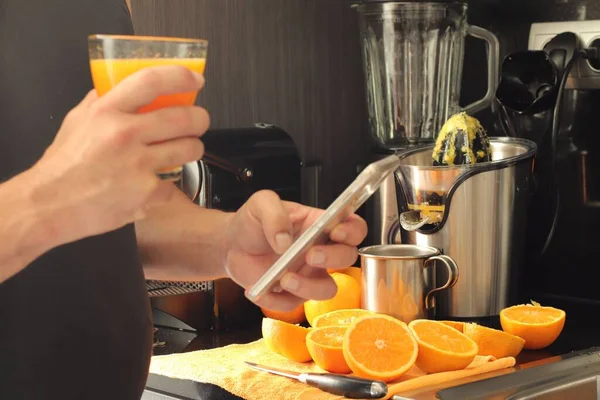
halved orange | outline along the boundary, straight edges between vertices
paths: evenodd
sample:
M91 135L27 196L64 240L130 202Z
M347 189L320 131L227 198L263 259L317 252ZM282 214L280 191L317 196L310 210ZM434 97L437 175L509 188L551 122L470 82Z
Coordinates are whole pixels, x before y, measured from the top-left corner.
M442 321L439 322L441 322L456 329L462 333L464 333L464 327L465 323L463 322L453 321L446 320Z
M312 359L306 344L306 337L310 330L299 325L295 325L281 321L268 318L263 318L262 325L262 334L265 343L270 350L287 358L299 362L307 362Z
M478 354L484 356L492 356L496 358L511 357L516 357L522 350L526 341L519 337L503 331L486 327L473 323L468 323L464 325L464 334L475 342L478 346Z
M308 334L306 338L306 342L308 350L314 362L320 367L328 372L345 374L351 371L344 357L343 350L343 340L347 327L333 326L327 326L325 327L312 329Z
M368 315L374 315L374 312L362 309L343 309L333 311L317 316L313 321L313 327L318 328L328 326L342 326L347 327L358 318Z
M371 316L364 316L353 322L347 329L343 343L343 353L346 361L351 369L357 376L389 382L398 378L404 374L414 365L418 351L418 344L405 323L389 316L376 314Z
M504 309L500 312L500 319L503 331L525 339L524 349L542 349L552 344L558 337L563 330L566 318L566 313L562 310L551 307L545 307L533 301L532 304L520 305L515 306Z
M456 329L438 321L428 320L415 320L408 325L417 340L419 347L418 357L415 364L423 371L427 373L431 373L460 370L466 368L474 359L478 352L478 347L475 342Z
M294 324L298 324L306 321L306 318L304 308L304 304L302 304L295 309L291 311L286 312L280 311L270 310L263 308L260 308L264 316L273 319L279 320L290 323Z

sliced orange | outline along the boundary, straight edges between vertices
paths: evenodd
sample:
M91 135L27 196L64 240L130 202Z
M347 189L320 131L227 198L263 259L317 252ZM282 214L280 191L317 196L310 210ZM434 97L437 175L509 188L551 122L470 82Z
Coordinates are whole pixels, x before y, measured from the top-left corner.
M526 340L509 333L472 323L464 324L464 334L475 342L478 346L478 354L484 356L492 356L496 358L511 357L516 357L522 350Z
M340 273L334 273L330 275L334 280L338 289L336 294L333 298L326 300L310 300L305 303L305 314L310 325L313 326L313 320L318 316L328 312L343 309L353 309L360 308L360 286L354 278L348 275Z
M405 323L389 316L376 314L371 316L364 316L353 322L347 329L343 344L343 353L346 361L351 369L357 376L389 382L398 378L407 372L414 364L417 358L418 344Z
M279 320L293 324L298 324L306 321L305 313L304 308L304 304L302 304L294 310L286 312L270 310L263 308L261 310L264 316L273 319Z
M333 311L317 316L313 321L313 327L318 328L328 326L340 326L347 327L358 318L368 315L374 315L374 312L362 309L343 309Z
M306 342L308 350L314 362L320 367L328 372L345 374L350 372L351 370L344 358L343 349L343 340L347 327L331 326L312 329L306 337Z
M419 345L419 350L416 365L423 371L427 373L431 373L460 370L466 368L474 359L478 352L478 347L475 342L456 329L438 321L428 320L415 320L408 325L410 330L412 331Z
M265 343L270 350L291 360L299 362L307 362L312 359L306 344L306 337L309 332L308 328L268 318L263 318L262 325L262 335Z
M525 340L524 348L529 349L542 349L552 344L558 337L563 330L566 318L566 313L562 310L551 307L545 307L533 301L532 304L520 305L515 306L504 309L500 312L500 319L503 330L513 335L521 337Z
M464 327L465 323L464 322L452 321L444 320L446 321L439 321L441 322L456 329L462 333L464 333Z

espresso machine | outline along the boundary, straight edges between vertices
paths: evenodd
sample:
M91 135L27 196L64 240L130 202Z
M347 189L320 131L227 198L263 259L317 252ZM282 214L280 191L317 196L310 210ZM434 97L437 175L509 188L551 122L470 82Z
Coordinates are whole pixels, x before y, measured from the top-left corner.
M275 191L282 199L312 205L318 197L318 176L321 165L317 162L310 162L301 159L294 141L288 133L273 125L261 123L249 128L209 130L202 138L207 152L200 162L185 164L179 187L197 206L234 212L242 206L253 193L266 189ZM223 333L237 328L251 326L261 321L262 313L258 307L246 299L242 288L229 279L221 279L216 281L188 282L146 281L153 311L153 320L155 327L191 333L188 337L193 338L197 333L211 331ZM184 335L171 335L170 346ZM181 348L188 344L184 337Z
M526 223L526 213L533 189L533 166L537 147L535 143L526 139L506 138L503 132L488 132L491 138L492 162L469 166L433 167L431 153L438 133L450 116L462 111L474 116L482 110L496 107L496 93L499 77L499 42L493 33L467 23L467 3L458 1L400 2L364 0L352 5L358 13L366 87L370 134L373 143L372 152L374 160L396 152L402 160L402 165L395 175L388 178L366 205L365 215L369 224L368 244L391 244L400 243L432 246L454 259L459 267L459 279L454 287L436 296L435 318L470 319L498 315L501 309L515 302L517 283L520 279L518 265L523 248L520 228ZM467 35L486 41L488 58L479 61L482 67L487 64L487 91L483 98L465 106L459 104L462 81L465 39ZM445 269L437 268L427 278L428 286L436 287L435 281L446 282ZM440 201L436 207L427 206L428 212L424 213L423 198L431 194L438 196ZM437 216L435 222L428 219L433 215Z

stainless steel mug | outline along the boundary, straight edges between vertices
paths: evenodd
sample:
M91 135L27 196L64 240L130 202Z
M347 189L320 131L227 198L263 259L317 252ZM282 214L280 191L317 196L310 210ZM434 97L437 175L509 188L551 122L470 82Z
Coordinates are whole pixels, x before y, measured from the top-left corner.
M450 257L443 255L436 248L424 246L399 244L397 245L379 245L362 248L358 251L361 258L362 278L361 290L362 308L368 310L389 315L408 323L413 320L434 316L435 300L435 293L450 288L455 285L459 277L459 270L455 261ZM448 269L448 280L443 286L433 287L428 278L434 276L436 260L440 262ZM432 272L427 273L428 267L432 267Z

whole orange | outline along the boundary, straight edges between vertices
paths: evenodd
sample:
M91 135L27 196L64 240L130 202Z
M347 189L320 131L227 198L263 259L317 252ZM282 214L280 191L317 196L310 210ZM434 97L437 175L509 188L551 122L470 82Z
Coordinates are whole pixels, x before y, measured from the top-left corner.
M304 305L307 321L312 325L314 318L325 313L342 309L353 309L360 308L360 287L357 281L352 277L348 275L340 273L331 274L338 288L336 295L332 298L327 300L308 300Z
M338 270L332 269L327 269L330 274L336 273L340 273L354 277L359 285L361 284L362 275L362 271L360 267L356 267L353 266Z
M305 313L304 308L304 304L302 304L294 310L288 312L278 311L261 308L261 310L264 316L269 318L286 322L293 324L299 324L306 321Z

